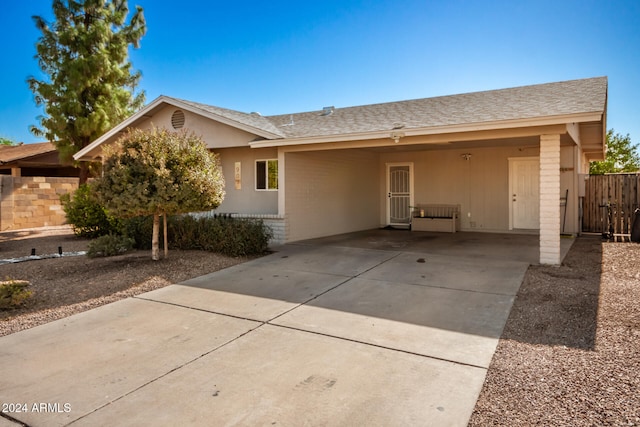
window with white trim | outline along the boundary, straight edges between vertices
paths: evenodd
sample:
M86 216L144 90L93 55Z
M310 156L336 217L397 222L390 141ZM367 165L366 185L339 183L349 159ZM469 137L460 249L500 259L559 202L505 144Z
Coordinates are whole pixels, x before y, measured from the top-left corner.
M256 183L256 190L268 190L274 191L278 189L278 163L277 159L270 159L266 160L257 160L255 169Z

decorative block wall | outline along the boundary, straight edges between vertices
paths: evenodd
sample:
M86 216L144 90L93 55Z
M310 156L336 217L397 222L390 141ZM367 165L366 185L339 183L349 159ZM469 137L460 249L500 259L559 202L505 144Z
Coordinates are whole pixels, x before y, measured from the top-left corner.
M0 231L49 226L58 226L66 223L66 217L60 202L60 195L75 191L78 187L79 178L27 177L0 176Z

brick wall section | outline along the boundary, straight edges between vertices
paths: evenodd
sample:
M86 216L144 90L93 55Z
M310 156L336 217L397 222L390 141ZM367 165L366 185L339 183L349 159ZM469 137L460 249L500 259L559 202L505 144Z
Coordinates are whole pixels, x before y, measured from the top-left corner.
M560 135L541 135L540 140L540 264L560 265L560 260L560 139Z
M66 223L66 217L60 202L60 195L75 191L78 187L78 178L27 177L20 177L2 176L0 180L1 188L0 211L0 230L11 230L37 227L62 225Z

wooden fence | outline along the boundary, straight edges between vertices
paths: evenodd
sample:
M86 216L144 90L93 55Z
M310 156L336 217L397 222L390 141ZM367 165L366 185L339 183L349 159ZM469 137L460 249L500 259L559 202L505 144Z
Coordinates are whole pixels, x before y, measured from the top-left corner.
M585 196L583 202L583 211L582 232L608 233L611 224L614 235L629 235L634 221L634 212L640 205L640 173L628 174L594 175L588 176L585 182Z

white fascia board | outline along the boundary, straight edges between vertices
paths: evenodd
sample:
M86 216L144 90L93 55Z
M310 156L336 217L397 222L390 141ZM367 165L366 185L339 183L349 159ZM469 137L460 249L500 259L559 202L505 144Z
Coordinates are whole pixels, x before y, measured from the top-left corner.
M392 134L401 134L402 137L459 133L535 127L555 125L565 125L570 123L591 122L601 121L603 117L602 112L587 113L539 118L523 119L487 122L404 129L399 129L348 134L340 134L324 136L293 138L284 138L266 141L258 141L249 143L250 148L263 148L326 143L337 142L358 141L374 139L392 138Z

